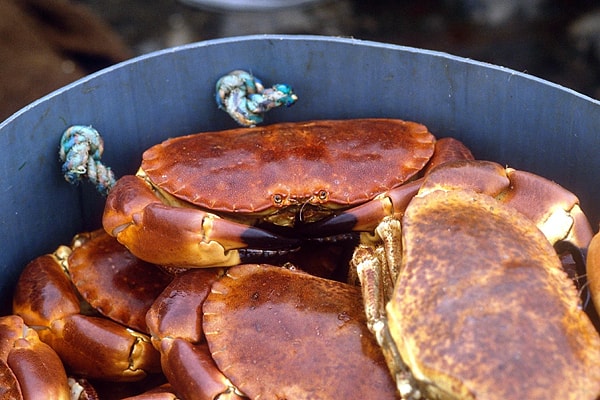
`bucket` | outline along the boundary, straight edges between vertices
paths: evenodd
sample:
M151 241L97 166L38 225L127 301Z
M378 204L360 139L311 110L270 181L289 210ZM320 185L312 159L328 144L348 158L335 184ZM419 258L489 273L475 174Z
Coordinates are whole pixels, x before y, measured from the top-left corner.
M0 313L9 313L14 285L22 269L32 259L70 241L74 233L99 227L104 200L91 185L69 186L62 177L57 153L60 136L68 126L76 124L92 125L103 134L105 142L104 162L112 167L118 177L137 171L144 149L169 137L201 131L235 128L236 123L216 107L214 86L219 77L235 69L245 69L262 79L265 84L289 83L300 98L291 109L276 109L266 114L265 123L319 119L340 119L366 117L400 118L424 123L438 137L453 136L465 142L479 159L487 159L549 177L577 194L594 228L600 219L600 134L600 103L566 88L516 71L437 52L345 38L306 36L258 35L206 41L148 54L105 69L54 92L22 109L0 125L0 234L3 250L0 255Z

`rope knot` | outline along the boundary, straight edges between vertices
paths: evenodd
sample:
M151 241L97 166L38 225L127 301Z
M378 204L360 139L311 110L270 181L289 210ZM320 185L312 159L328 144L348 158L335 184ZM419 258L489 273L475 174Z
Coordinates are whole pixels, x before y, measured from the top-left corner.
M246 71L240 70L235 70L217 80L216 89L216 101L220 109L225 111L237 122L241 125L251 127L263 122L263 114L276 107L283 106L290 107L299 99L288 84L276 84L269 88L265 89L261 81Z
M74 125L65 130L61 138L59 152L60 161L63 162L62 171L66 181L72 184L77 184L85 178L89 179L96 187L99 192L103 195L107 195L109 191L115 183L115 178L113 173L110 168L106 166L100 161L104 148L103 140L99 133L92 126Z

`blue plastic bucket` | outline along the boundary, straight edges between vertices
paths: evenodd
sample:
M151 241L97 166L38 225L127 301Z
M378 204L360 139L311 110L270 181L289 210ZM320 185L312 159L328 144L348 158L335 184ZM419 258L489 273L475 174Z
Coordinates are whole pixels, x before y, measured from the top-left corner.
M235 123L214 104L214 84L220 76L234 69L247 69L268 84L285 82L292 85L300 100L293 108L270 111L265 123L314 119L369 117L393 117L423 122L439 137L453 136L466 142L478 157L534 172L553 179L579 195L584 209L595 227L600 217L600 158L597 153L600 148L600 103L563 87L511 70L437 52L343 38L304 36L249 36L203 42L152 53L114 66L82 79L31 104L0 124L0 234L2 246L0 257L0 313L9 311L13 287L20 272L29 260L68 242L76 232L99 227L103 201L89 184L73 188L62 179L57 153L59 139L64 129L73 124L91 124L104 135L106 149L103 159L119 176L136 171L145 148L168 137L200 131L234 127Z

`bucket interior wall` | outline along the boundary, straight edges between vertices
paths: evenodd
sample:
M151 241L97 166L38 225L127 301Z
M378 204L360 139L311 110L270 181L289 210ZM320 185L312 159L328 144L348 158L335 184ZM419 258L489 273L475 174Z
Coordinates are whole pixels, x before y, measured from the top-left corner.
M0 312L8 312L14 285L20 272L29 260L68 242L76 232L99 227L103 200L89 185L70 186L62 179L57 152L60 134L72 124L92 125L102 133L105 140L104 160L119 176L135 172L145 148L168 137L201 131L231 128L236 124L214 104L214 84L220 76L234 69L247 69L262 79L265 84L290 83L300 99L292 108L274 110L267 115L266 123L320 119L371 117L391 117L423 122L437 137L454 136L470 146L477 158L493 160L505 165L534 172L550 178L577 193L595 229L600 218L599 149L600 104L596 101L554 84L510 70L436 52L350 39L308 36L265 36L261 35L208 41L149 54L106 69L63 88L30 105L0 124L0 175L2 206L0 213L0 234L3 250L0 256Z

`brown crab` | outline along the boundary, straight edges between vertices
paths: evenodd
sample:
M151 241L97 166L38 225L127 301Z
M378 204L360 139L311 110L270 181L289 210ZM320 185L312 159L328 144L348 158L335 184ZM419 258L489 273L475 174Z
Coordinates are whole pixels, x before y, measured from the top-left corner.
M383 349L402 396L406 399L497 399L516 398L539 399L596 399L600 393L600 336L582 309L576 288L562 269L561 262L552 244L566 240L576 248L585 249L593 234L573 195L554 183L533 174L503 168L495 163L475 161L448 162L432 170L401 218L387 218L378 226L376 238L356 249L353 262L362 285L369 324Z
M30 262L20 275L13 300L13 312L23 318L26 324L35 328L41 340L53 348L70 371L80 376L117 381L134 381L146 377L148 373L160 371L159 356L150 342L144 317L153 300L170 281L163 272L139 261L102 231L76 236L72 246L60 246L54 253L41 256ZM97 310L105 314L110 314L113 320L105 319ZM83 301L81 295L90 301Z
M238 398L244 395L254 399L368 398L395 398L395 385L388 372L382 353L366 326L359 289L353 286L270 265L244 264L220 272L213 269L193 269L179 275L157 300L147 316L156 347L161 351L163 370L179 395L185 398Z
M297 247L304 236L320 237L374 229L383 216L401 212L407 199L417 190L419 184L403 185L417 178L427 166L441 162L432 159L434 152L443 158L473 158L462 144L450 139L437 141L425 126L418 123L387 119L350 120L276 124L268 126L198 134L170 139L145 151L138 176L124 176L109 193L103 219L104 228L140 258L161 265L196 267L236 265L249 259L245 257L255 249L259 252ZM339 215L322 226L314 223L334 214Z
M367 328L359 288L279 267L264 265L241 265L228 270L217 268L179 271L175 277L167 276L158 268L135 258L111 236L100 230L76 236L71 247L61 246L55 254L40 257L28 265L19 279L13 309L35 326L42 339L56 348L70 371L82 376L111 381L129 381L143 378L156 370L158 357L147 347L150 341L159 352L161 368L173 388L162 388L164 394L175 393L182 399L238 399L248 395L254 398L314 398L318 392L320 398L364 398L369 395L393 399L396 391L380 349ZM78 294L111 320L95 315L82 315L79 301L74 305ZM140 343L130 341L131 337L141 339Z

